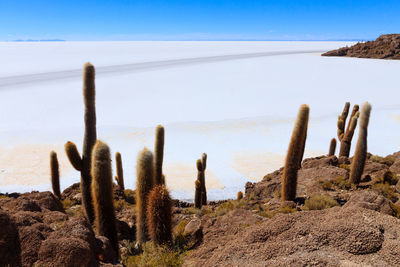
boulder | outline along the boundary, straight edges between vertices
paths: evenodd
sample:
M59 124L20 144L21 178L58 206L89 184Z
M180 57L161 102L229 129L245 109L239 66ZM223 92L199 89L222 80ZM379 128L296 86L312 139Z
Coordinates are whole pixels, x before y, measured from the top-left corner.
M21 266L21 250L19 238L19 234L16 225L10 216L5 212L0 209L0 266L15 266L17 267Z
M189 249L193 248L202 242L203 238L203 232L202 223L200 219L198 218L193 218L185 227L184 231L184 235L188 241L188 245L187 243Z
M390 200L389 200L383 196L372 190L360 190L362 191L357 191L353 193L350 197L350 198L344 206L345 207L359 207L376 211L386 214L391 215L393 215L393 211L391 207L390 206Z

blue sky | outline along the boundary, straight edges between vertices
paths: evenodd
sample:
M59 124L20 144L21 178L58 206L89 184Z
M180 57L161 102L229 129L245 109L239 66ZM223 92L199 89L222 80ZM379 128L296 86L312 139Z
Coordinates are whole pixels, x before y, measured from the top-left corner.
M379 34L400 32L400 0L343 0L339 1L321 0L273 0L269 1L253 0L167 0L163 1L159 0L85 0L0 0L0 40L33 39L98 40L340 40L357 39L362 40L375 39Z

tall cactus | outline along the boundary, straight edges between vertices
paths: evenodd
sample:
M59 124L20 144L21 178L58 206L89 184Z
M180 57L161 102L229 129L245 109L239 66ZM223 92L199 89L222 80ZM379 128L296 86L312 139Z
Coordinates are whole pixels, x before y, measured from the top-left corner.
M309 118L309 107L306 105L302 105L299 110L294 129L292 135L287 154L282 179L281 197L282 201L294 201L296 197L297 181L297 173L300 166L299 162L302 161L307 133L308 122Z
M148 196L153 186L154 178L154 172L153 153L145 148L138 155L136 168L137 168L136 196L136 240L140 245L148 240L148 229L146 217L146 213L148 198Z
M201 196L201 184L200 180L196 179L195 182L195 195L194 200L195 208L201 209L202 205Z
M155 133L155 139L154 156L155 164L154 162L155 185L159 185L163 184L162 171L163 162L164 146L164 135L165 135L164 131L164 127L160 125L159 124L156 128Z
M152 190L149 195L148 200L147 213L147 217L150 237L153 243L160 245L161 244L169 244L172 240L172 201L169 195L168 191L164 185L156 185Z
M350 116L346 130L344 129L345 125L348 114L350 102L346 102L346 104L341 116L338 117L338 136L340 143L340 147L339 156L342 156L349 157L351 146L351 144L355 129L356 129L359 112L358 113L359 107L358 105L354 105L352 112Z
M85 109L84 118L85 128L83 144L83 149L82 158L79 154L76 148L71 147L71 145L76 146L72 143L68 142L65 147L67 155L71 163L77 170L81 172L81 181L80 186L82 194L82 201L86 215L90 222L93 223L94 218L92 198L90 193L91 189L91 180L92 180L90 171L91 165L91 154L97 138L96 129L95 93L95 67L90 63L85 63L83 71L83 96Z
M104 236L108 238L115 253L115 260L119 259L119 249L116 225L116 219L113 202L112 179L112 173L109 147L104 143L100 141L97 141L93 149L91 164L91 174L93 178L91 185L94 206L96 231L97 235Z
M121 155L118 151L115 155L116 165L116 174L117 174L115 178L116 178L118 185L121 190L125 190L124 183L123 169Z
M201 185L202 201L202 205L207 205L207 192L205 182L205 172L207 164L207 154L203 152L201 161L202 165L202 168L200 180L201 180Z
M365 163L367 156L367 131L371 109L371 105L367 102L363 104L361 111L360 118L359 135L354 156L352 161L350 173L350 182L354 184L358 184L360 182L362 174L364 169Z
M335 155L336 147L336 139L334 138L332 138L330 142L330 144L328 156L332 156Z
M56 152L55 151L51 151L50 154L50 161L51 179L53 194L59 198L61 198L60 185L59 177L60 179L59 170L59 165Z

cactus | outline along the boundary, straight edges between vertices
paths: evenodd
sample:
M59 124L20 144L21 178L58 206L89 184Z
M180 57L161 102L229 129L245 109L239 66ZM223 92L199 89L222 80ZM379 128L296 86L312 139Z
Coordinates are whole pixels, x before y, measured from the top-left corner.
M81 172L81 180L80 185L82 196L82 203L87 217L92 224L94 219L92 198L90 193L91 187L91 180L92 180L90 171L91 165L91 154L97 138L96 129L95 93L95 69L93 65L89 63L84 64L83 77L83 94L85 110L84 118L85 126L82 157L79 154L78 149L72 147L70 142L67 143L65 147L67 155L74 168Z
M123 169L121 155L118 151L115 155L116 165L116 172L117 174L115 178L118 184L118 185L123 192L125 190L124 183Z
M100 141L97 141L93 149L91 164L91 176L93 179L91 185L95 216L96 235L104 236L108 238L115 253L115 260L118 260L119 250L116 226L116 220L113 202L112 179L112 173L109 147L104 143Z
M243 192L239 191L237 194L237 199L239 202L242 198L243 200Z
M354 156L352 162L350 172L350 182L354 184L358 184L360 182L361 178L364 168L367 155L367 131L371 109L371 105L367 102L362 106L360 117L359 135Z
M349 157L351 146L352 139L357 125L357 122L359 114L358 109L359 111L359 107L358 105L354 105L352 112L350 116L346 130L344 132L344 126L347 118L349 106L349 102L346 102L345 110L343 112L341 116L339 116L338 121L338 137L340 142L340 146L339 157L342 156Z
M154 165L155 185L159 185L163 184L162 175L163 156L164 152L164 130L163 126L159 125L156 127L155 136L154 159Z
M50 163L51 175L51 179L52 187L54 195L58 197L59 198L61 198L60 186L59 175L59 165L56 152L52 151L50 153Z
M201 196L201 184L200 180L196 179L195 184L195 195L194 200L195 208L201 209L202 205Z
M202 201L202 205L207 205L207 193L205 183L205 172L207 164L207 154L203 152L201 162L202 164L201 179L201 187Z
M158 245L171 243L172 239L172 202L168 191L164 185L156 185L149 194L147 210L147 216L149 232L150 237L154 244Z
M336 145L336 139L334 138L332 138L330 142L330 144L328 156L331 156L335 155Z
M299 110L294 129L292 135L287 154L283 173L282 177L282 181L281 196L282 201L294 201L296 197L297 179L297 172L300 167L299 161L300 163L302 160L304 151L307 127L309 118L309 107L306 105L302 105Z
M148 196L153 186L154 173L153 166L153 153L145 148L138 154L137 163L137 171L136 194L136 241L140 244L142 244L148 240L148 231L146 217L146 212L147 206Z

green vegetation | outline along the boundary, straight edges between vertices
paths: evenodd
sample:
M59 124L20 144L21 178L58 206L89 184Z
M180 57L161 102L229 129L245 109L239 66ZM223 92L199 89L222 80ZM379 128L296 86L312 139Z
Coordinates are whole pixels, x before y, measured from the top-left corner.
M305 201L305 203L304 208L307 210L321 210L329 208L336 206L339 206L338 202L331 197L327 195L314 195Z

